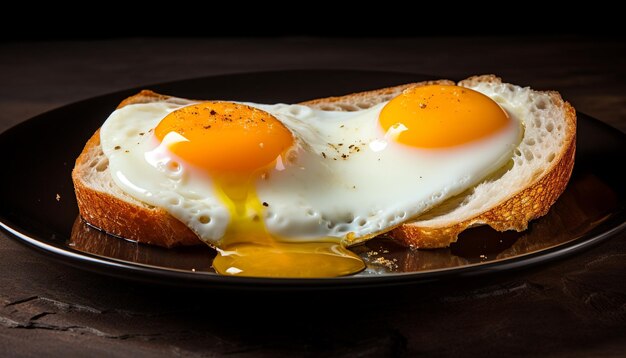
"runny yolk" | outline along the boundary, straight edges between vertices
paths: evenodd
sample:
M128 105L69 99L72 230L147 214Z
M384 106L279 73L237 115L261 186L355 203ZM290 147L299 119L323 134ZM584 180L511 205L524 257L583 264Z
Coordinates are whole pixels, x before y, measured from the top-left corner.
M155 129L155 136L161 141L170 132L175 132L183 136L188 141L179 141L171 145L169 149L187 162L214 175L220 174L237 176L244 179L257 172L269 169L293 144L294 139L289 130L269 113L245 105L228 102L205 102L180 108L166 116Z
M493 134L507 126L510 122L509 116L499 105L486 95L464 87L449 85L431 85L410 88L389 102L382 110L379 117L379 123L387 133L395 132L397 142L414 147L427 148L450 147L470 142Z
M364 269L365 265L358 256L333 240L321 238L315 242L293 242L274 236L267 231L263 220L265 207L258 198L254 186L255 182L284 159L286 154L294 146L294 139L290 131L270 113L245 105L228 102L204 102L176 110L164 118L155 129L155 135L161 142L169 132L175 132L186 139L169 144L168 149L186 162L208 173L213 179L219 197L229 210L231 219L225 234L218 246L218 254L214 260L213 267L219 274L226 275L269 277L333 277L355 273Z

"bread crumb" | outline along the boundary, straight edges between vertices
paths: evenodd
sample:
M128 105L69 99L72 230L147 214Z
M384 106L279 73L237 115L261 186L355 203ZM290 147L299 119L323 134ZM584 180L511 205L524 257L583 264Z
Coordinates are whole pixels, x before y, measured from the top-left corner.
M390 260L383 257L379 257L373 260L372 259L372 263L386 268L391 271L395 270L399 267L398 266L395 259L394 260Z

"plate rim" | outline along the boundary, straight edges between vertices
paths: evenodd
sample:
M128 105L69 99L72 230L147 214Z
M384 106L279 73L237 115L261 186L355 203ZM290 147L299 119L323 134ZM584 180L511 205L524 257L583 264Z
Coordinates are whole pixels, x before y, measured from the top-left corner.
M0 228L7 236L45 256L63 264L89 271L133 281L155 283L170 286L205 287L252 290L265 289L271 290L280 289L298 290L319 289L344 289L394 286L411 284L415 285L438 281L447 281L465 277L481 276L530 268L539 265L564 259L604 242L626 229L626 221L620 221L617 216L613 216L580 237L558 245L537 251L484 263L475 263L457 267L415 272L392 273L381 276L374 275L362 276L349 276L330 278L312 278L308 279L296 278L238 277L223 276L205 272L193 272L185 270L160 268L156 266L128 262L106 258L72 249L63 249L29 236L0 221ZM619 222L607 230L600 230L611 221ZM182 282L162 281L165 276L169 279L183 280ZM130 272L135 276L121 275ZM67 261L68 258L75 261Z

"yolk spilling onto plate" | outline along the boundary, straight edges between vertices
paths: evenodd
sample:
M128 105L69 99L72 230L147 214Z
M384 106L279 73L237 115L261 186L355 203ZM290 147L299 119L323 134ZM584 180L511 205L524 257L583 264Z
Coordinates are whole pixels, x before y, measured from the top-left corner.
M506 112L495 102L487 96L481 93L467 88L450 85L432 85L430 86L414 87L406 90L400 95L390 101L383 109L379 117L379 122L385 131L396 130L398 134L395 140L400 143L414 147L429 148L437 148L450 147L470 142L493 134L510 124L510 120Z
M333 277L355 273L364 269L365 265L359 257L336 242L320 238L318 242L292 243L283 241L267 232L264 223L264 206L257 197L254 187L255 181L284 160L286 153L294 146L294 139L290 131L274 117L268 113L245 105L228 102L205 102L176 110L164 118L155 129L155 136L162 141L169 132L175 132L187 139L170 145L168 149L186 162L207 172L213 178L219 198L229 209L231 220L219 247L213 266L219 274L266 277Z

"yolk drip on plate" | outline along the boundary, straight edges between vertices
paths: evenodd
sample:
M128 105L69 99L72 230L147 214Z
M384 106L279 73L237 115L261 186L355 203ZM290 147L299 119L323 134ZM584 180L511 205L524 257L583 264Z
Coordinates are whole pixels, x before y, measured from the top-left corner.
M282 241L268 232L263 221L265 207L257 197L253 183L283 161L294 144L294 139L290 131L274 117L268 113L245 105L227 102L205 102L176 110L164 118L155 129L155 136L162 141L169 132L175 132L187 139L170 145L169 150L186 162L205 171L212 177L222 203L227 206L231 217L227 230L218 247L218 253L212 265L219 274L266 277L333 277L351 274L362 270L365 266L360 258L337 242L321 238L315 242L297 243Z

